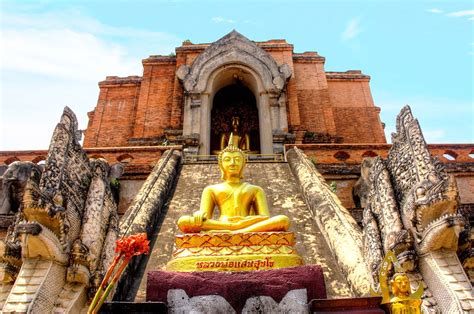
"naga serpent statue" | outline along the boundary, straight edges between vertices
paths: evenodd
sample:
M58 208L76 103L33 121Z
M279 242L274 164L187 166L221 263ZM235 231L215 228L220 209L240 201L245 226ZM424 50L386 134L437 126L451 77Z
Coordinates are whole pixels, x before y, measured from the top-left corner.
M425 289L422 306L422 311L426 313L466 313L474 311L474 300L471 283L462 266L456 253L460 233L466 223L465 219L458 210L459 198L456 183L453 177L448 175L440 162L431 156L423 136L417 120L413 118L410 108L406 105L397 117L396 133L392 134L392 146L386 160L378 157L363 163L363 167L369 167L369 178L361 178L357 185L366 184L367 188L358 188L366 194L358 196L365 201L363 218L365 257L373 276L374 284L378 284L377 275L384 256L390 250L394 251L398 259L405 270L414 288L420 283L424 285Z
M66 107L59 123L54 131L43 171L40 178L38 171L32 170L22 192L22 196L15 223L10 229L5 240L0 242L0 302L3 307L2 313L21 312L29 313L78 312L84 310L88 299L93 295L114 255L115 242L118 234L118 220L117 207L111 192L109 178L110 167L104 159L89 160L78 141L79 132L76 118L73 112ZM21 163L13 167L22 167Z

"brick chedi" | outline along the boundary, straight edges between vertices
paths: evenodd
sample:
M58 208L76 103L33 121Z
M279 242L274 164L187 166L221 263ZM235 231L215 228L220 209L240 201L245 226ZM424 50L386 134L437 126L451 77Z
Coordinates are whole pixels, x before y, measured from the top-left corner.
M256 138L253 149L265 153L281 152L282 143L387 143L379 116L380 109L374 105L369 85L370 77L358 71L326 72L324 68L325 59L315 52L295 53L292 45L283 40L271 40L263 42L253 42L234 31L212 44L193 44L186 40L181 47L176 47L176 56L151 56L143 60L143 75L124 77L109 76L99 84L100 92L97 107L89 114L89 122L85 137L84 146L88 148L97 147L117 147L160 144L166 139L172 143L187 137L195 138L196 151L202 154L211 153L217 131L210 121L216 121L218 114L238 114L244 122L250 121L244 109L250 105L257 109L258 116L253 119L259 123L251 130ZM249 94L250 98L237 99L232 103L225 102L232 94L232 87L237 95ZM219 101L224 102L222 111L217 110L220 105Z

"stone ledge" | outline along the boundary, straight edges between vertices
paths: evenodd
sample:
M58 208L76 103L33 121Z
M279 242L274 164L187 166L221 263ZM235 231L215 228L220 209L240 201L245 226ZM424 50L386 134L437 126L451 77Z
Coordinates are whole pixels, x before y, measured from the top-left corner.
M325 71L327 80L359 80L370 81L370 76L368 75L363 74L360 70L347 70L349 71L341 72L326 72Z
M303 53L293 53L293 61L299 63L324 63L325 61L325 57L320 56L317 52L305 52Z
M105 80L98 83L99 87L112 87L128 85L137 85L141 84L142 78L141 76L129 76L125 77L111 76L107 76Z
M303 266L264 271L234 272L197 272L189 273L158 271L150 271L148 275L146 300L157 302L167 302L168 290L183 289L189 297L216 295L223 297L237 312L241 312L248 298L260 296L269 296L279 303L289 291L297 289L306 289L308 300L326 298L326 293L323 273L321 267L317 265L307 265Z
M164 64L176 64L176 57L174 56L166 56L156 55L152 55L147 58L142 60L142 64L145 65Z
M105 302L99 312L104 314L107 313L168 313L168 308L165 303L161 302L130 302L115 301L111 302Z
M381 297L364 297L360 298L351 298L312 300L309 305L311 313L350 313L355 314L378 313L386 313L382 309L380 305L381 301Z

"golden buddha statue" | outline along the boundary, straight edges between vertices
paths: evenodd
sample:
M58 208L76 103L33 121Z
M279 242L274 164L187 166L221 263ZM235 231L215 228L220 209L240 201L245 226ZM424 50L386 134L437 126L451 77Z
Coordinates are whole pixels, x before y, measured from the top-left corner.
M288 217L281 215L270 217L266 198L264 190L260 187L247 183L241 181L243 172L245 165L245 156L242 150L234 146L235 140L232 132L229 139L229 144L218 156L218 164L221 171L224 182L206 187L202 193L200 209L191 216L184 216L179 219L178 224L179 229L185 233L194 233L204 231L237 232L287 231L289 226L289 221ZM217 220L212 219L215 206L218 207L220 215Z
M422 302L420 298L422 296L415 296L411 295L410 282L408 276L404 273L398 273L393 276L391 283L392 293L394 295L390 300L390 309L391 313L396 314L421 314L421 304Z
M260 187L241 181L246 160L244 152L234 145L233 134L231 133L228 146L218 154L218 163L224 182L208 186L203 190L200 207L193 215L183 216L177 222L178 227L185 234L178 234L175 238L175 249L171 259L166 266L167 271L239 271L262 270L297 266L303 264L303 259L296 253L294 232L287 232L289 225L289 218L283 215L270 216L264 190ZM213 213L216 206L219 210L219 218L213 219Z
M421 299L424 289L422 284L419 285L417 291L411 294L410 280L399 263L394 252L392 251L388 251L380 268L379 280L380 286L380 292L377 292L372 289L371 294L374 296L382 296L382 304L389 304L390 313L397 314L420 314L422 301ZM389 274L392 265L394 265L396 273L394 274L390 283L390 288L389 287L387 275ZM390 292L391 287L392 298Z
M250 151L250 138L247 133L241 134L239 130L240 122L240 118L236 116L233 116L231 121L232 131L229 133L222 133L220 140L220 150L222 151L229 144L244 151ZM230 143L230 134L232 134L232 143Z

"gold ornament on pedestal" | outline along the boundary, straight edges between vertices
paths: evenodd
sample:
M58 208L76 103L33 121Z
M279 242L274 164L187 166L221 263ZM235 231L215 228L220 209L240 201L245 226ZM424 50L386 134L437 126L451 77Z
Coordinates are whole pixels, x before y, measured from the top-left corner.
M379 280L380 284L380 291L377 292L373 290L370 292L374 296L382 296L382 304L389 304L390 313L397 314L421 314L421 304L422 302L421 297L424 291L422 284L419 284L418 289L413 294L411 291L410 280L399 263L393 251L388 251L380 268ZM390 281L390 287L389 289L388 276L393 264L395 268L395 273ZM392 297L390 293L390 289L392 293Z

